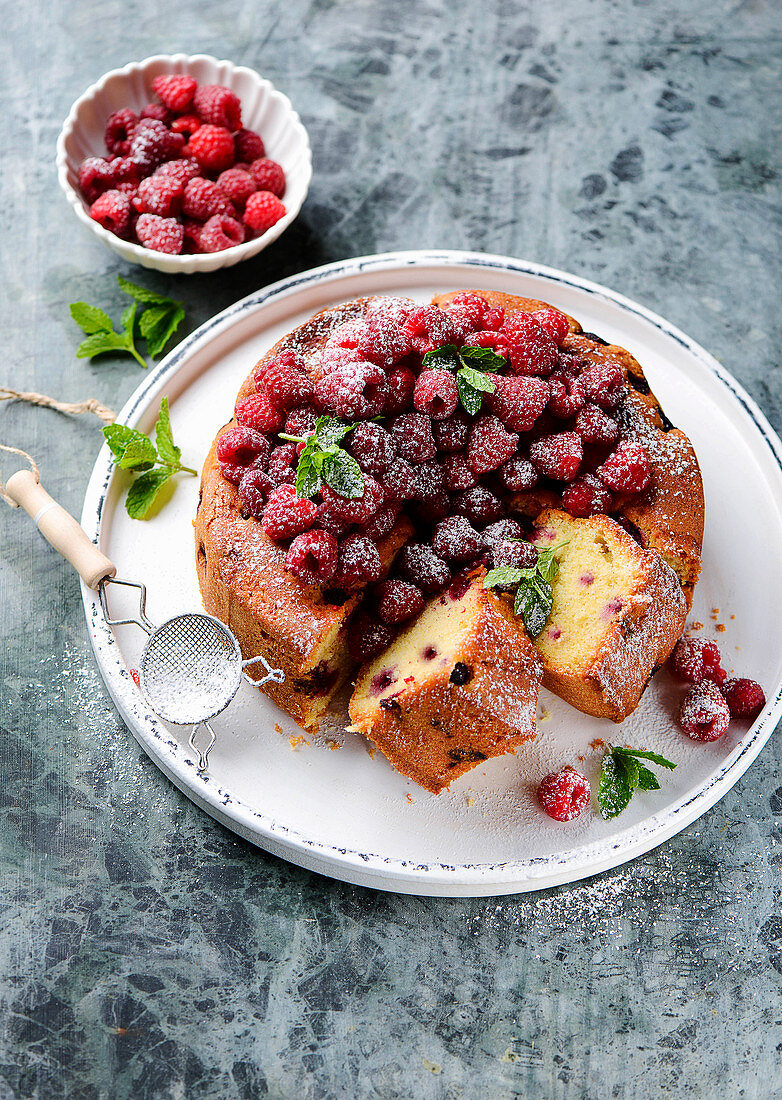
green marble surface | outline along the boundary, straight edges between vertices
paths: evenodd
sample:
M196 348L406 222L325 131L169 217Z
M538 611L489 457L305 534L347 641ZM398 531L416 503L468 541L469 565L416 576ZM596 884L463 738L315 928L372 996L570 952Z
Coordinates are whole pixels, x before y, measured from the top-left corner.
M778 737L717 807L658 851L588 882L515 898L452 901L385 895L328 881L260 853L201 814L147 762L114 711L93 665L75 578L19 514L0 517L0 1100L381 1097L449 1098L769 1097L782 1095L782 913L780 906L782 771ZM399 248L454 247L507 253L569 270L614 287L664 315L716 354L753 394L778 430L782 424L779 365L781 22L774 0L552 0L548 3L332 0L243 3L37 0L3 9L3 196L0 211L4 355L0 383L72 400L93 395L117 409L141 379L133 360L78 361L68 302L83 297L119 313L115 274L138 276L78 225L56 185L53 147L72 100L105 70L159 51L204 51L256 67L291 96L311 134L316 176L297 225L259 258L217 275L177 279L145 274L150 285L187 301L189 329L252 290L289 273L342 257ZM12 404L0 407L0 440L32 450L53 493L77 514L99 442L96 422Z

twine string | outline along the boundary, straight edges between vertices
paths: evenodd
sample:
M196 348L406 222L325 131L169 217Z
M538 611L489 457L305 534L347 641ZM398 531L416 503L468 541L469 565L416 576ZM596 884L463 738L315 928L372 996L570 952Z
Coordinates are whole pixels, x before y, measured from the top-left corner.
M24 458L29 464L36 481L40 483L40 472L37 464L30 454L23 450L13 447L0 444L0 450L10 453L16 454ZM0 478L0 495L4 501L14 508L18 507L17 503L6 491L4 482Z

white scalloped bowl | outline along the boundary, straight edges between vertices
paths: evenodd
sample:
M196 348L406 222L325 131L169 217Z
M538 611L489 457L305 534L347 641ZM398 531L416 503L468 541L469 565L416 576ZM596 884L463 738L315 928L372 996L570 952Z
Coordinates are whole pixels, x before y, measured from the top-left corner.
M128 262L169 273L184 274L211 272L255 256L278 238L297 216L307 194L312 174L311 150L307 132L288 98L253 70L205 55L156 55L107 73L75 102L63 126L57 142L58 179L77 217L92 233ZM201 84L219 84L230 88L241 100L243 126L261 133L268 156L280 163L286 175L285 216L259 237L215 254L165 255L119 238L90 218L88 206L78 190L78 168L87 156L105 156L104 129L108 115L126 106L138 110L155 99L151 83L156 76L170 73L191 75Z

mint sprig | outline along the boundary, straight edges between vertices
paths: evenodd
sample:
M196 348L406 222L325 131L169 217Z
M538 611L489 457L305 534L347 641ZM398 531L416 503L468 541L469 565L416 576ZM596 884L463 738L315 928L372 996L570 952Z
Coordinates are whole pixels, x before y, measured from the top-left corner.
M458 349L455 345L445 345L427 353L423 358L423 367L429 369L444 369L454 371L460 402L469 415L474 416L480 411L484 393L494 393L496 385L490 374L503 368L507 363L506 359L490 348L467 346Z
M70 303L70 314L87 337L76 350L77 358L93 358L104 353L115 352L131 354L142 367L146 368L147 364L136 346L137 311L140 304L145 307L138 320L138 328L147 345L147 351L151 357L158 358L186 315L183 303L166 297L118 276L119 288L134 299L133 304L127 307L121 318L122 331L117 331L111 318L102 309L82 301Z
M673 770L677 766L659 754L648 751L617 746L607 745L602 766L598 792L598 804L602 818L609 820L617 816L626 808L636 790L660 790L660 784L655 774L639 761L647 760L658 766Z
M511 591L515 589L514 613L523 619L528 634L534 639L539 636L549 619L553 603L553 584L559 572L559 564L555 556L556 551L569 544L564 542L554 547L539 551L537 562L534 566L524 568L503 566L488 571L483 583L483 588L498 588Z
M132 297L137 302L148 306L141 315L139 322L139 328L146 341L149 355L156 359L160 356L165 346L174 334L185 316L184 303L166 297L132 282L118 275L118 282L121 290Z
M363 474L357 460L340 446L345 436L355 428L356 424L346 424L336 418L324 416L317 419L314 431L305 437L280 433L280 439L306 444L299 457L296 475L296 493L299 498L311 498L326 484L340 495L348 499L357 499L363 496L365 485Z
M156 425L154 442L140 430L119 424L111 424L104 427L103 432L118 468L130 470L138 475L130 487L126 500L126 510L130 517L139 520L147 517L160 491L174 474L181 472L195 476L197 471L181 464L181 449L174 444L171 428L168 398L163 396Z

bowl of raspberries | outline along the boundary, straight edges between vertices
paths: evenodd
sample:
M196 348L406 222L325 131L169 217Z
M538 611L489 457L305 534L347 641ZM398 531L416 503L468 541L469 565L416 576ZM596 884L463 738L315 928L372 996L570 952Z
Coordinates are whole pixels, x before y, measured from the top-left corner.
M169 273L209 272L254 256L275 240L296 217L307 194L312 172L310 143L306 131L287 97L253 70L204 55L157 55L108 73L76 101L62 129L57 146L58 179L78 218L125 260Z

